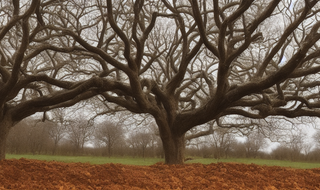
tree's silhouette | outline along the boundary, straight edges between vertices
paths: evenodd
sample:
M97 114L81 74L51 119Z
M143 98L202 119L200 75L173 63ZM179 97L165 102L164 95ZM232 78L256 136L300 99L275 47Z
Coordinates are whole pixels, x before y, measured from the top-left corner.
M272 1L252 0L210 1L200 0L178 1L156 0L101 1L47 1L33 0L24 6L9 2L0 2L3 14L0 35L1 44L0 123L0 158L4 158L4 142L9 129L20 120L36 112L46 111L58 107L69 106L81 100L100 94L108 108L117 110L121 107L138 114L145 113L152 115L157 123L165 154L165 162L169 164L183 164L185 133L197 126L215 120L222 128L228 124L220 121L231 115L237 115L253 119L263 119L270 116L281 116L292 118L303 116L319 116L319 73L319 41L320 37L319 4L317 0L292 1L270 0ZM243 127L240 122L236 127Z
M97 143L101 144L106 147L108 154L109 157L112 156L112 149L115 147L116 143L123 143L122 139L123 141L124 130L122 126L118 124L110 122L111 121L104 121L96 126L96 128L94 136Z
M88 143L93 137L95 129L95 127L92 121L87 121L83 116L79 116L71 121L67 127L68 140L69 140L73 147L74 154L82 154L83 152L84 147L85 143Z
M260 151L264 148L266 148L267 144L266 140L263 134L258 131L253 131L246 135L246 140L244 144L246 149L246 156L248 157L252 157L256 158L258 154L258 151Z
M208 137L210 137L210 141L209 142L211 145L213 149L214 158L219 159L223 157L223 156L227 157L232 145L236 142L235 136L232 131L233 130L222 128L217 128L219 129L215 129L213 134Z
M54 123L54 125L50 125L48 131L49 136L52 140L53 141L53 145L52 154L54 155L58 146L58 144L66 135L67 130L66 127L68 124L68 120L66 119L66 115L65 110L64 110L61 108L53 110L51 112L53 118L52 119L52 123Z

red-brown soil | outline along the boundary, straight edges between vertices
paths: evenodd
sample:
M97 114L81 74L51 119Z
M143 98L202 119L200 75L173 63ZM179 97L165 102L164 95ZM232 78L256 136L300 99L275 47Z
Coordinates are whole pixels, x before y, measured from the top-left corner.
M200 164L171 165L157 164L150 166L133 166L116 164L93 165L81 163L71 163L49 162L23 159L17 160L13 159L0 161L0 189L56 189L60 190L73 189L91 189L95 190L104 189L132 189L136 190L141 189L255 189L259 190L288 189L320 189L320 169L310 169L306 170L300 169L293 169L273 166L273 167L255 165L255 164L248 165L231 163L222 163L206 165Z

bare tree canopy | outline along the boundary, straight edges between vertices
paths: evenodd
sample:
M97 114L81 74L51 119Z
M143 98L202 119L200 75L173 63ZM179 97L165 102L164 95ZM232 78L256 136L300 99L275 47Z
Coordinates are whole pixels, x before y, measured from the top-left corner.
M196 126L215 120L222 126L219 119L232 115L237 115L255 119L261 119L271 116L283 116L291 118L303 116L319 116L320 112L318 72L320 71L319 61L320 51L318 47L320 36L319 29L320 25L319 16L320 5L317 0L292 1L282 0L211 1L199 0L179 1L155 0L101 1L48 1L34 0L30 2L1 2L2 18L0 36L1 43L0 90L0 139L4 139L6 133L14 123L36 112L46 111L57 107L70 106L81 100L100 94L108 108L117 108L116 105L135 113L147 113L153 116L158 126L164 149L166 164L183 163L183 153L185 138L185 133ZM0 156L4 157L3 150Z
M94 96L98 93L96 87L109 88L111 85L104 85L103 81L97 77L93 77L92 72L87 73L80 67L85 67L86 60L79 57L74 57L82 51L75 46L74 42L54 31L49 29L49 25L61 26L57 16L62 17L61 13L63 5L61 1L42 1L38 0L26 1L13 0L0 2L0 67L0 159L5 158L5 142L9 131L11 127L21 120L37 112L43 112L58 107L70 106L81 100ZM67 24L73 21L65 17Z

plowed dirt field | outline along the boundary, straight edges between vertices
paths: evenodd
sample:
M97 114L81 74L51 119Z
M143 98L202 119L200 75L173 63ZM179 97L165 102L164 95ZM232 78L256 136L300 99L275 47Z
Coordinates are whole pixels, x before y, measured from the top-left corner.
M214 189L255 189L259 190L266 189L320 189L320 169L310 169L306 170L300 169L289 169L291 168L261 166L252 164L250 165L230 163L222 163L206 165L198 164L172 165L170 166L159 163L151 166L133 166L116 164L93 165L81 163L70 163L50 162L22 159L17 160L13 159L0 161L0 189L56 189L60 190L73 189L92 189L96 190L103 189L110 189L114 190L119 189Z

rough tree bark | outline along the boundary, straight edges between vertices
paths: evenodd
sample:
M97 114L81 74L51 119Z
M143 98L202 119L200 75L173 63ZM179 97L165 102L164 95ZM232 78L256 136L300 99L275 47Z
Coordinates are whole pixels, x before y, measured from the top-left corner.
M176 136L171 134L172 135L161 137L162 140L165 157L165 163L168 164L183 164L184 162L184 156L185 144L185 140L184 135L180 136Z
M181 133L178 129L180 128L171 124L171 125L168 123L173 123L175 122L171 122L163 115L157 115L154 117L157 123L159 130L160 137L162 141L163 148L165 157L165 163L168 164L183 164L184 162L185 139L185 133Z

